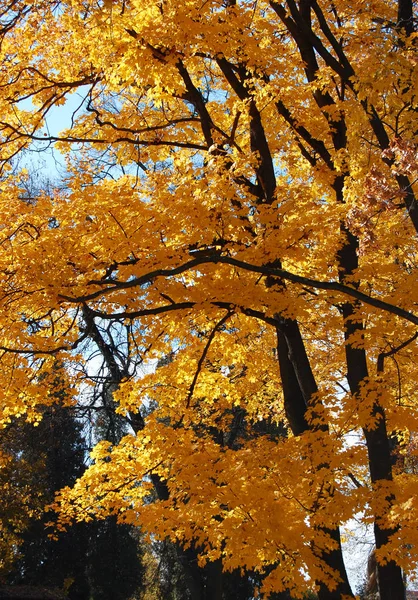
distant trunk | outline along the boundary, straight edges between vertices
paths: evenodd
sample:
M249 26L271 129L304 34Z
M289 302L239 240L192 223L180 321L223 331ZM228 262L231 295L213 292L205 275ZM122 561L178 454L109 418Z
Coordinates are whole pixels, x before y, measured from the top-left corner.
M374 426L365 426L363 430L367 445L370 475L372 484L392 480L392 463L389 437L387 433L384 409L376 399L372 408L372 415L376 422ZM355 348L350 343L350 338L356 333L364 331L363 323L356 320L354 315L356 307L353 303L347 302L342 307L344 323L345 348L347 367L347 378L352 396L359 396L361 383L368 380L368 372L366 354L364 348ZM405 588L400 567L394 561L390 561L384 565L377 564L379 592L381 600L405 600ZM358 268L357 248L358 244L357 239L342 226L342 232L346 237L346 241L338 255L340 278L341 282L345 282L346 277L351 276ZM391 534L395 533L395 529L385 529L380 526L378 520L375 520L374 529L376 548L379 549L387 543Z
M413 0L398 0L398 5L397 26L401 29L403 29L408 36L414 33L414 27Z
M306 412L311 398L317 391L317 387L297 322L289 319L282 319L281 324L277 328L279 366L282 381L286 416L293 434L300 435L311 428L306 419ZM339 527L331 529L325 528L318 528L332 538L337 544L337 549L322 553L321 558L337 575L340 580L335 590L331 591L324 585L320 583L318 595L319 600L340 600L342 596L354 598L349 582L343 559Z

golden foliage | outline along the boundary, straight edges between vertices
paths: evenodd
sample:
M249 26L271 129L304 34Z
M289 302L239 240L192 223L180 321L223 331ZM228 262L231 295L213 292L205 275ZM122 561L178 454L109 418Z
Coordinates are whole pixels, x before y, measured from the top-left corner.
M219 1L111 0L102 2L43 0L2 4L0 68L0 156L3 166L1 185L0 274L1 415L4 422L23 413L35 418L37 405L55 401L50 390L52 365L57 358L66 366L71 393L83 395L95 368L89 348L95 342L107 365L119 412L132 421L136 412L151 413L116 447L101 442L92 453L92 465L72 489L63 490L57 498L61 527L74 520L117 514L122 521L138 524L154 535L198 547L201 563L221 557L225 569L243 568L266 574L263 591L289 589L297 598L313 583L338 590L344 578L330 555L339 553L338 526L358 513L388 533L387 543L377 542L381 563L393 559L407 571L416 566L418 518L410 502L417 489L416 474L407 469L395 471L389 455L389 433L401 434L406 441L417 432L417 199L417 62L414 23L401 24L393 0L334 2ZM51 144L66 157L65 184L29 199L22 184L28 174L12 161L27 149L46 151ZM58 133L47 130L48 114L77 92L81 100L68 129ZM151 500L156 479L167 487L167 497ZM121 366L124 357L129 365L148 364L147 374ZM118 344L105 331L109 324L125 338Z

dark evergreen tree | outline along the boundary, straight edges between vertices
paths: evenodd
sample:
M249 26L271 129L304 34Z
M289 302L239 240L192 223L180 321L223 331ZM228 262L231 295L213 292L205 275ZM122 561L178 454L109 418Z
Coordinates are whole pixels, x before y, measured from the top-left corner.
M88 600L90 596L86 572L85 558L88 546L88 526L84 523L76 525L67 532L62 532L56 540L49 537L46 523L51 520L51 513L44 513L42 518L33 521L22 536L23 542L20 548L20 557L8 578L10 584L40 585L52 588L68 588L69 596L75 600ZM72 409L61 404L44 408L42 420L36 428L30 423L19 423L16 427L18 434L15 440L20 459L28 462L41 460L43 468L39 472L39 478L37 482L38 491L45 506L53 501L55 492L67 485L72 485L85 469L85 447L80 424L74 417Z
M20 556L8 578L8 584L19 585L41 586L67 590L70 600L128 600L142 584L143 570L138 542L131 534L129 526L117 524L115 518L111 517L102 522L74 524L68 531L59 533L56 540L48 536L47 522L53 520L53 513L45 513L42 518L34 520L22 535L23 542L20 548ZM44 409L42 420L37 428L29 423L15 424L14 445L21 461L42 463L42 468L38 470L37 488L45 506L53 501L55 492L67 485L72 485L85 469L86 448L81 423L75 418L73 408L58 404Z
M126 525L118 524L115 517L108 517L107 519L90 524L90 545L87 560L87 572L91 593L91 597L95 600L126 600L132 597L134 593L139 591L144 575L144 568L142 562L142 553L140 543L132 534L132 528Z

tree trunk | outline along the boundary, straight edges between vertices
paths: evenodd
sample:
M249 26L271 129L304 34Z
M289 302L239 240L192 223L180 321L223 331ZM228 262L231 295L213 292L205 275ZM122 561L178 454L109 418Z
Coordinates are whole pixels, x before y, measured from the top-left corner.
M387 433L384 409L376 399L372 409L372 415L376 423L372 425L366 425L363 429L367 446L370 476L373 485L379 482L392 480L392 463L389 438ZM365 349L351 347L350 340L353 334L365 331L362 322L356 321L354 315L356 304L346 302L342 308L344 323L345 349L347 368L347 377L351 393L359 398L361 383L368 380L368 370ZM379 591L381 600L405 600L405 589L401 569L393 560L384 565L377 563ZM344 283L346 278L354 273L358 267L357 249L358 243L356 238L342 226L342 232L346 237L346 241L338 254L340 281ZM383 529L376 518L374 526L376 549L380 548L386 544L391 534L395 533L394 529Z
M306 419L306 412L312 395L316 393L317 388L297 322L289 319L282 319L281 325L277 328L279 365L282 381L286 416L293 434L300 435L311 428ZM339 526L332 529L321 527L317 528L331 537L337 544L337 548L321 554L320 558L337 574L339 581L336 589L332 592L325 585L319 584L318 600L340 600L342 596L354 598L349 582L343 559Z

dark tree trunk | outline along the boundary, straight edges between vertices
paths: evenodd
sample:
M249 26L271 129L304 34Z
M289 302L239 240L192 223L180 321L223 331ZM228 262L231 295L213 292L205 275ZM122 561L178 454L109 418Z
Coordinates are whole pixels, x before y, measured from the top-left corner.
M205 567L206 579L205 594L205 600L222 600L223 596L222 573L222 561L219 559L215 561L209 562Z
M372 484L392 480L392 461L389 437L387 433L384 409L376 399L372 408L373 425L367 425L363 428L368 452L369 468ZM368 370L365 350L361 348L354 348L350 343L350 339L353 334L365 331L362 322L356 320L354 315L356 304L346 303L342 307L344 322L345 349L347 366L347 377L351 393L359 398L361 383L368 380ZM377 564L380 600L405 600L405 588L401 570L393 560L383 565ZM352 234L342 227L342 233L346 236L346 240L338 255L340 279L344 283L346 277L355 273L358 266L357 249L358 241ZM376 549L380 548L386 544L391 534L395 533L394 529L383 529L376 518L374 526Z
M414 32L414 25L413 4L413 0L398 0L398 7L397 24L400 29L403 29L408 36Z
M281 319L281 325L277 327L279 365L282 381L286 416L293 434L300 435L311 429L306 417L306 412L313 394L318 390L297 322L289 319ZM333 541L337 543L337 548L321 554L321 559L336 573L340 580L335 590L331 591L324 585L319 585L318 600L340 600L343 596L354 597L352 593L343 559L339 527L332 528L318 527L318 529L330 536ZM319 428L326 431L326 424L322 424Z

